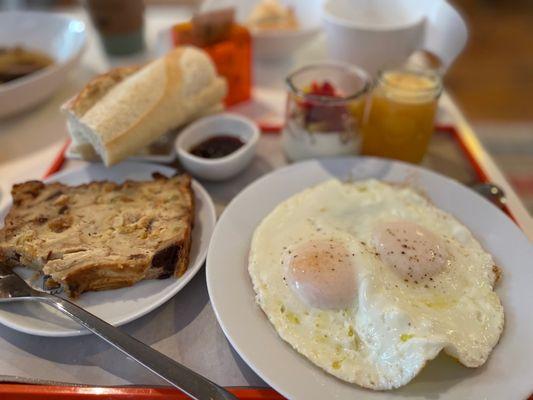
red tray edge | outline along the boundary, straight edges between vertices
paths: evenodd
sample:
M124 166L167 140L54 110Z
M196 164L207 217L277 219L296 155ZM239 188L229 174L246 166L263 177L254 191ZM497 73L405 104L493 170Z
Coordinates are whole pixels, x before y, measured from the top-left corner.
M5 398L11 400L48 400L52 399L63 400L99 399L112 397L115 400L128 400L141 399L164 400L185 400L190 398L176 389L168 387L153 388L149 387L97 387L61 386L2 383L0 386L0 398ZM284 400L284 397L271 389L263 388L233 387L226 388L241 400Z

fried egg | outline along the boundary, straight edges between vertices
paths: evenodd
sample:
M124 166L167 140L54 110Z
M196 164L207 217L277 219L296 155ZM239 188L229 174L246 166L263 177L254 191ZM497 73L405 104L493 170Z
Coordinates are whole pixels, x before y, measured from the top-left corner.
M437 208L421 194L411 188L392 185L375 180L347 183L331 180L292 196L272 211L254 231L249 258L249 272L256 295L256 300L282 339L312 362L340 379L376 390L393 389L406 384L416 376L427 362L443 351L468 367L479 367L485 363L502 333L504 322L503 308L494 288L497 275L491 255L484 250L467 228L449 214Z

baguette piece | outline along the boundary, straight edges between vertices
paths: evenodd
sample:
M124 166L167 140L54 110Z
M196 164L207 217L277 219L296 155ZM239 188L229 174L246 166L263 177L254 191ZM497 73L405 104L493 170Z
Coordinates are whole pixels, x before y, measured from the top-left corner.
M177 48L143 67L118 68L98 77L87 85L78 95L67 102L61 109L67 114L67 125L75 146L84 157L93 158L95 151L108 167L132 155L165 133L190 121L220 103L226 93L226 81L217 75L214 65L207 54L202 50L188 46ZM89 151L87 144L91 145L94 152Z
M169 178L157 174L152 181L127 181L121 184L105 181L71 187L58 183L45 184L39 181L32 181L16 185L12 189L13 206L6 217L4 228L0 230L0 261L11 266L26 266L42 272L53 283L61 285L70 296L75 297L86 291L113 289L132 285L140 280L181 276L188 267L194 211L194 195L191 188L191 178L185 174Z
M90 142L80 135L82 130L78 129L79 120L92 107L106 95L112 88L125 79L141 69L141 66L129 66L127 67L118 67L96 77L85 86L80 93L72 98L63 105L62 110L67 114L67 128L69 132L73 146L73 150L79 153L84 160L93 161L100 159Z
M166 148L166 153L170 153L172 151L170 147L173 147L175 139L181 126L176 129L169 132L163 135L146 146L136 152L133 156L140 157L147 157L156 154L161 154L161 147L163 143ZM96 152L90 143L82 139L82 138L71 135L72 145L68 152L87 161L101 162L102 161L100 157ZM202 111L200 115L191 118L194 119L218 113L224 110L222 103L218 103L218 104L205 111ZM157 153L154 153L153 147L159 149ZM67 119L67 125L70 123Z

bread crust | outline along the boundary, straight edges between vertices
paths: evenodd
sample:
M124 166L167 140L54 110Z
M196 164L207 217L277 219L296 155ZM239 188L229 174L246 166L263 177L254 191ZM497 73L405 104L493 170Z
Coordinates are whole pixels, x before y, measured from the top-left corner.
M169 178L158 174L153 181L127 181L121 184L106 181L96 182L70 187L57 183L45 184L39 181L32 181L13 186L13 206L6 217L4 228L0 230L0 261L12 266L24 266L33 268L50 277L47 284L60 284L70 296L75 297L86 291L110 289L132 285L143 279L160 279L182 275L188 267L194 215L194 194L191 187L191 178L185 174Z
M179 127L212 108L224 98L227 89L225 80L217 75L214 65L204 51L190 47L181 47L173 50L163 57L141 67L132 67L118 68L98 77L92 81L76 96L65 104L61 109L67 113L69 130L76 150L85 158L93 159L96 152L107 166L112 165L132 155L172 129ZM93 148L94 152L90 151L89 146Z
M71 112L81 118L93 105L107 94L112 87L138 71L143 67L140 65L132 65L134 66L117 67L105 73L99 75L93 79L76 95L69 100L62 106L62 110Z

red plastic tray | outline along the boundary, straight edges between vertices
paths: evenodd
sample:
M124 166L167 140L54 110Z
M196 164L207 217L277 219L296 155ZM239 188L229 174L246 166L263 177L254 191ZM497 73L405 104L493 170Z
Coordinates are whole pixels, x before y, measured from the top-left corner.
M104 400L185 400L190 398L176 389L170 388L126 387L86 387L64 386L52 386L20 384L0 383L0 399L4 400ZM228 390L240 399L245 400L283 400L284 398L272 389L246 388L228 388Z
M59 386L5 383L0 385L0 399L13 400L85 400L98 399L121 400L184 400L190 398L177 390L172 388L155 388L134 386L118 387L95 387ZM480 182L487 182L487 175L463 141L454 126L442 125L434 127L436 131L449 134L456 140ZM285 398L273 390L265 388L242 388L227 388L241 400L282 400ZM45 174L45 178L53 174L61 169L64 161L64 154L69 144L68 140L55 158ZM259 126L264 133L279 133L282 128L276 125ZM505 212L514 219L510 211L506 208ZM527 399L533 400L533 395Z

